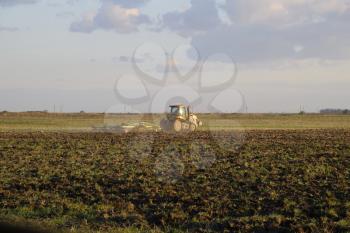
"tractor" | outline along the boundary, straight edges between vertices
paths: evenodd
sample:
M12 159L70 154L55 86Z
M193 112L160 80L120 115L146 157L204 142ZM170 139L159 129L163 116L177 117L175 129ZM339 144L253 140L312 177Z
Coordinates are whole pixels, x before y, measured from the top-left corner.
M160 123L162 130L170 132L192 132L199 128L198 127L202 126L202 123L195 114L191 113L190 108L189 106L186 106L182 104L177 104L179 105L171 105L169 106L170 110L165 119L162 119Z

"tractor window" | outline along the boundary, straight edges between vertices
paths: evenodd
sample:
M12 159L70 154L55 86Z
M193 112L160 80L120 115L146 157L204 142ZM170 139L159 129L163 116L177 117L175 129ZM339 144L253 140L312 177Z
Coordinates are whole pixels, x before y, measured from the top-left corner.
M171 113L175 114L179 113L179 107L171 107Z

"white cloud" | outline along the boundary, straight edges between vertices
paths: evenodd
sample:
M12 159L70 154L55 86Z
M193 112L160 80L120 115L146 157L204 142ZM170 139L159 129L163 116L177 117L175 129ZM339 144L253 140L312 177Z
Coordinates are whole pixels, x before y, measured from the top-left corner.
M96 24L95 26L94 20L97 14L98 13L92 12L88 12L86 13L85 13L80 21L73 22L70 27L70 30L74 32L82 32L89 33L95 30L96 28Z
M163 22L164 26L184 36L189 36L195 34L199 34L209 30L218 26L222 23L220 19L218 11L217 11L215 2L211 0L192 0L191 5L188 9L182 12L171 12L163 15Z
M139 25L151 22L150 21L149 18L145 15L142 14L138 8L126 8L119 5L115 4L111 1L105 1L97 12L86 13L80 21L73 22L71 25L70 30L74 32L82 32L89 33L95 30L100 29L109 30L113 30L119 33L129 33L134 32L138 30Z

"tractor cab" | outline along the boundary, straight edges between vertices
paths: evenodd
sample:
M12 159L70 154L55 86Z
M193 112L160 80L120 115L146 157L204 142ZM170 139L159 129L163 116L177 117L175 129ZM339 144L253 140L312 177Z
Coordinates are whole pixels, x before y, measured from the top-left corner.
M168 114L168 118L174 119L175 118L179 118L185 120L187 120L189 117L189 108L183 105L171 105L170 108L170 113Z

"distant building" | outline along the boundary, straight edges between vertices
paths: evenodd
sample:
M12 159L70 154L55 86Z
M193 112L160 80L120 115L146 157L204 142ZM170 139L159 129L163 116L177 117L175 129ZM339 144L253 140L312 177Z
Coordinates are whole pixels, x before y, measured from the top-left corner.
M350 110L348 109L323 109L319 111L321 112L319 113L324 114L350 114Z

